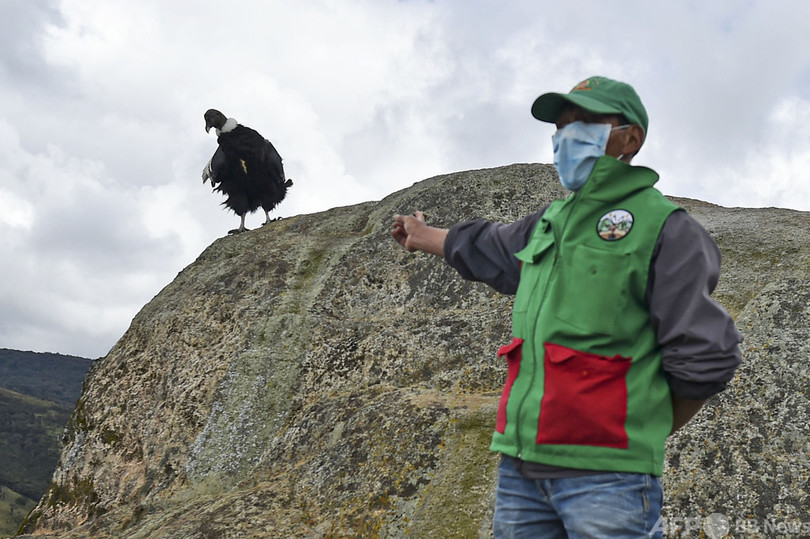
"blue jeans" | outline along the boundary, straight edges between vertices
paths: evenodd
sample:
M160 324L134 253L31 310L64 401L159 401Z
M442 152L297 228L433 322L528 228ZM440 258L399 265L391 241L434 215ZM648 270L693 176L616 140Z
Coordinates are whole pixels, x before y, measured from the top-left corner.
M513 459L502 459L499 471L493 527L495 537L499 539L540 538L622 538L661 537L661 525L657 525L662 505L662 491L660 479L652 475L629 473L601 473L579 477L544 480L527 479L516 469Z

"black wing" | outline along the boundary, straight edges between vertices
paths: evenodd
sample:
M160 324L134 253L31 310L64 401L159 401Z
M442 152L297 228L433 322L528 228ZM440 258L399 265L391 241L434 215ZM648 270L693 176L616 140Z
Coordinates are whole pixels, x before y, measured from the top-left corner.
M231 131L221 133L218 138L219 147L206 168L216 190L228 195L225 204L240 215L246 212L255 210L260 206L269 212L285 198L287 189L281 157L273 145L256 131L241 125Z
M202 176L203 183L210 181L212 186L215 186L223 181L223 179L227 177L227 163L225 153L219 146L206 166L203 171Z
M238 163L243 169L247 169L245 173L258 180L271 180L279 184L283 184L285 179L281 157L271 142L260 135L257 131L242 125L239 125L231 131L220 135L218 139L220 147L225 153L229 162Z

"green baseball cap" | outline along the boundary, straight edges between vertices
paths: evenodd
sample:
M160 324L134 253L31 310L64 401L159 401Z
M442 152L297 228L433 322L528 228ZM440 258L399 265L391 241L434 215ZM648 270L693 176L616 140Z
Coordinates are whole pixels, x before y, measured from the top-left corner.
M534 101L531 110L534 117L542 121L555 123L563 105L567 102L581 107L590 112L598 114L621 114L632 124L640 125L646 134L648 127L648 117L645 109L639 97L633 88L628 84L600 76L593 76L579 83L568 94L554 93L547 93L540 96Z

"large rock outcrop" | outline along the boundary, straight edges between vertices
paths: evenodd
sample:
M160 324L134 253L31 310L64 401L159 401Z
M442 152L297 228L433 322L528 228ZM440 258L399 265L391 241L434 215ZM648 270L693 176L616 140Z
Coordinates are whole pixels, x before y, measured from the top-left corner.
M443 226L474 216L509 222L564 194L550 165L516 165L434 177L379 201L281 220L249 233L217 240L139 313L124 336L88 376L65 437L65 447L51 487L23 526L26 534L68 537L475 537L489 535L497 458L487 450L504 371L493 351L509 339L511 300L482 285L463 281L444 262L428 255L406 253L390 237L391 214L423 209L430 223ZM693 200L677 199L717 238L726 262L716 297L734 314L745 337L745 362L733 384L670 442L666 480L666 534L689 533L688 527L714 525L712 534L740 524L808 522L808 379L810 292L810 214L778 209L728 209Z

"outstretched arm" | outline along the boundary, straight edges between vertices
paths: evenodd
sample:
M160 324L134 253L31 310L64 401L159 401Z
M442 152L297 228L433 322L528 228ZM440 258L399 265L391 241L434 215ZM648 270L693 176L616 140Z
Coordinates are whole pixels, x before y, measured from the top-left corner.
M393 221L392 232L394 239L410 252L421 251L444 257L444 244L448 233L447 229L432 227L425 224L424 214L420 211L416 211L412 216L394 215Z

